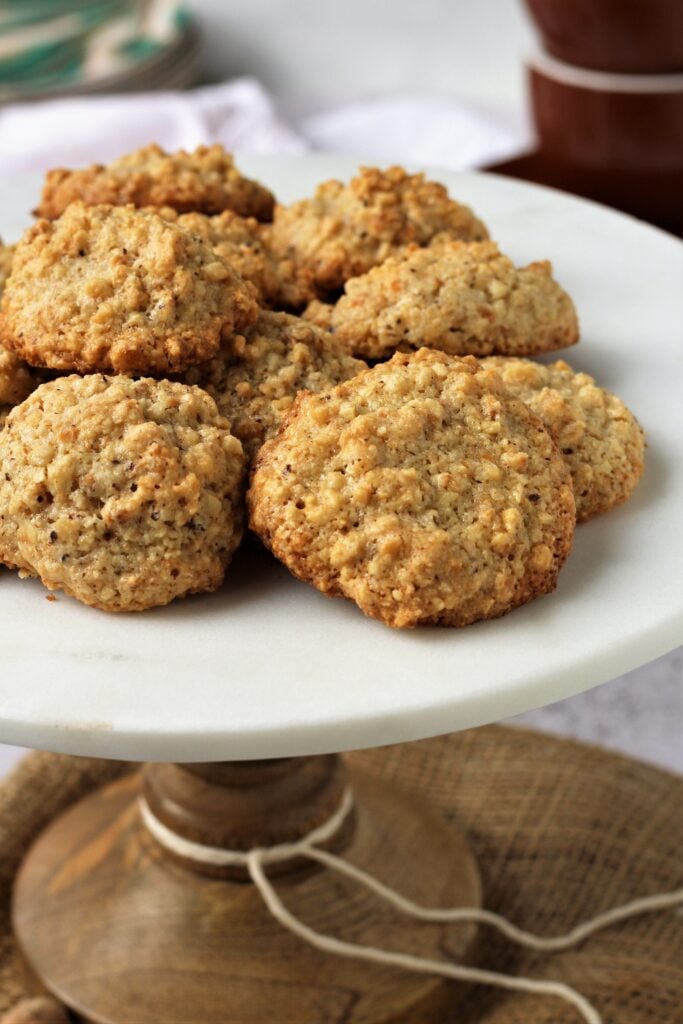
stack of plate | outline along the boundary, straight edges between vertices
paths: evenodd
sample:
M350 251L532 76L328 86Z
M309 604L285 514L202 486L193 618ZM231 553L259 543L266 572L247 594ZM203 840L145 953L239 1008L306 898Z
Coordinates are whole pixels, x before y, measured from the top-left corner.
M185 88L195 83L198 74L200 34L179 0L52 0L11 0L0 7L0 102L28 100L89 93L108 93Z

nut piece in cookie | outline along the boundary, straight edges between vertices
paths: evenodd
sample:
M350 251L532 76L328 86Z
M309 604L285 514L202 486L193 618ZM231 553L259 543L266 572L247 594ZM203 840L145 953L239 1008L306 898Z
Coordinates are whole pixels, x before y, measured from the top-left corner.
M0 345L0 429L2 426L11 408L21 403L41 382L41 375L12 352Z
M382 358L397 350L409 350L427 346L455 355L499 353L524 355L549 351L574 344L578 339L578 321L573 302L553 278L551 264L540 261L519 269L490 242L468 244L450 240L425 248L414 248L390 258L364 275L347 281L344 293L333 307L314 301L304 315L332 332L355 354L368 358Z
M184 376L185 382L202 386L215 400L219 409L231 422L233 431L240 439L249 455L253 456L265 440L275 434L285 413L289 410L298 392L304 390L319 392L350 378L367 368L365 363L352 357L332 336L297 317L288 314L262 311L258 321L245 334L225 343L218 355L208 362L190 369Z
M244 282L204 239L157 215L130 207L101 206L87 207L75 202L56 221L38 220L18 243L0 306L0 341L33 365L83 372L99 370L127 373L156 373L177 372L216 353L222 336L233 334L255 320L259 310L253 287Z
M480 368L474 359L461 359L425 349L413 355L400 354L321 395L300 394L279 432L258 454L248 497L252 528L293 573L327 594L349 597L367 614L397 628L426 623L459 626L499 615L553 589L571 545L576 519L570 472L540 420L519 400L507 394L496 371Z
M172 382L92 375L64 377L41 386L19 407L12 411L0 436L0 560L26 574L37 576L51 589L61 589L81 602L110 611L137 611L164 604L189 593L216 590L242 534L245 459L240 442L230 433L228 422L220 416L212 399L199 389Z
M644 436L638 421L619 398L597 385L594 379L585 373L577 373L563 360L547 366L525 359L492 357L484 360L483 364L497 370L509 392L524 401L543 422L560 449L571 471L576 503L578 521L585 521L627 500L638 483L644 467Z
M309 292L304 280L300 280L298 272L291 260L276 258L270 246L270 225L262 224L253 217L245 218L229 210L211 217L197 212L181 214L169 207L161 207L156 211L166 219L177 222L181 227L196 234L211 244L217 254L228 263L244 280L253 283L263 306L297 308L305 304Z
M169 206L179 211L199 211L209 214L217 214L228 208L243 216L253 216L262 221L269 221L272 217L274 198L271 192L260 183L244 177L235 166L233 158L221 145L200 146L190 153L182 150L169 154L154 143L103 165L97 163L81 170L56 169L48 171L36 215L52 219L59 216L71 202L79 200L90 206L100 204L146 206Z
M298 201L288 207L277 206L271 231L273 249L279 258L293 261L302 274L310 277L310 298L340 289L349 278L365 273L407 244L427 245L439 233L468 242L488 238L487 229L467 207L450 198L447 189L442 184L425 179L423 174L410 175L399 166L384 170L365 167L346 185L334 179L320 185L312 198Z

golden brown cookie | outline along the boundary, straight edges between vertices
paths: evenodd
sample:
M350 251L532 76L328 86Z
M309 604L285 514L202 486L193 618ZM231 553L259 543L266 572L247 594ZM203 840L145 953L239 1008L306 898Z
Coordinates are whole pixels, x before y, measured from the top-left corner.
M209 242L217 253L230 264L244 280L252 283L258 292L261 303L268 307L302 307L309 293L305 280L300 279L299 273L291 260L279 260L272 251L269 240L269 225L262 224L254 218L243 218L231 211L226 211L215 216L209 216L196 212L181 214L169 207L163 207L156 210L165 219L173 221Z
M553 589L571 545L576 517L569 470L540 420L520 400L508 395L495 371L479 367L476 361L424 349L412 355L400 354L321 395L300 394L278 433L258 454L248 497L252 528L293 573L327 594L348 596L367 614L397 628L426 623L460 626L499 615Z
M573 344L578 340L578 321L573 302L553 278L550 262L537 262L519 269L490 242L469 244L452 241L433 247L412 249L390 258L364 275L347 281L344 294L332 307L316 301L309 306L304 316L331 331L355 354L368 358L383 358L395 351L431 347L456 355L500 353L524 355L545 352Z
M499 372L508 391L524 401L543 422L560 449L571 471L578 521L585 521L627 500L640 479L644 466L644 436L636 418L619 398L597 385L594 379L585 373L577 373L563 360L547 366L525 359L492 357L482 361Z
M350 278L365 273L402 247L412 243L425 245L442 232L457 239L472 241L487 238L487 230L469 208L451 199L444 185L425 179L423 174L410 175L399 166L385 170L363 167L347 186L333 179L320 185L312 198L299 201L288 207L277 206L271 231L272 246L279 259L292 260L302 273L310 275L310 297L339 289Z
M179 211L197 210L209 214L217 214L228 208L243 216L253 216L262 221L270 221L275 200L271 192L260 183L244 177L235 166L233 158L221 145L199 146L191 153L182 150L169 154L154 143L103 165L97 163L81 170L56 169L48 171L36 215L51 219L60 216L71 202L80 200L89 205L169 206Z
M25 363L17 356L0 345L0 429L2 426L11 408L20 403L36 388L41 381L40 374Z
M266 438L275 434L285 413L289 410L298 392L302 390L318 392L350 378L366 368L365 363L352 357L332 336L297 317L288 314L263 311L258 321L244 335L227 343L213 360L189 370L184 376L185 382L202 387L215 399L219 409L231 422L233 431L242 442L248 454L253 456Z
M0 297L4 288L5 282L10 273L14 250L14 246L5 246L0 239Z
M254 291L214 251L208 242L157 215L127 207L103 206L88 207L75 202L55 221L41 220L35 223L18 243L0 307L0 341L33 365L83 372L99 370L127 373L168 373L211 357L219 348L221 337L237 332L257 318L258 306Z
M26 574L40 577L49 589L61 589L84 603L110 611L135 611L166 604L178 596L217 589L241 536L245 460L240 442L230 433L228 422L218 414L214 401L200 389L166 381L97 375L66 377L44 384L11 413L0 436L0 560Z

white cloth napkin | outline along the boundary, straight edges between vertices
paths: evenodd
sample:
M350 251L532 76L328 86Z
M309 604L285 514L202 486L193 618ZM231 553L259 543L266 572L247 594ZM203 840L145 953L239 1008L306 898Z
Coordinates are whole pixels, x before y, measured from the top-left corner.
M93 162L104 162L154 141L169 150L192 149L202 143L223 142L229 149L255 153L304 151L309 148L306 142L276 115L271 99L257 81L240 79L229 83L186 91L67 98L28 104L12 104L0 108L0 175L42 171L58 166L77 167Z
M355 155L380 163L400 162L459 170L468 170L511 158L530 148L532 141L531 129L524 115L508 118L447 97L404 94L399 93L362 100L317 114L303 121L300 128L314 148L342 154Z
M0 107L0 176L42 171L55 166L78 167L94 161L103 162L155 140L169 151L217 141L232 150L255 153L302 152L313 149L350 154L380 163L401 162L467 169L510 157L527 148L529 131L522 121L513 123L444 97L391 95L340 106L289 125L277 112L272 98L256 80L245 78L188 91L72 98Z

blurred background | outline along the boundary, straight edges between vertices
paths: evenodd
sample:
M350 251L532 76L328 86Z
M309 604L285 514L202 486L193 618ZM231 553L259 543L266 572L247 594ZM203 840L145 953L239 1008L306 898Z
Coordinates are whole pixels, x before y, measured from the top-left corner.
M110 157L154 137L167 147L217 140L235 148L261 152L318 148L382 161L401 160L459 169L487 167L593 197L680 234L683 217L683 2L679 0L421 0L348 0L343 4L315 4L305 0L83 0L6 0L0 3L0 174ZM134 98L84 108L76 99L87 94L134 94ZM31 113L24 106L60 96L73 99ZM168 90L200 89L174 104ZM149 94L162 90L155 104Z
M3 96L82 89L96 90L137 88L144 73L143 88L167 88L248 75L258 77L279 99L286 113L319 110L329 103L360 98L370 93L407 89L429 90L516 109L522 98L521 54L533 37L525 14L517 0L425 0L420 4L380 0L370 4L352 0L343 5L315 4L302 0L252 0L245 4L221 0L92 0L6 0L0 4L0 79Z
M257 152L304 152L315 149L351 154L376 163L398 162L456 169L486 168L588 195L680 234L683 215L683 0L346 0L341 4L310 3L305 0L122 0L90 2L0 1L0 177L106 160L153 140L172 150L218 140L233 150ZM522 717L532 724L594 740L683 771L683 649L587 694ZM15 758L18 752L0 748L0 770Z

